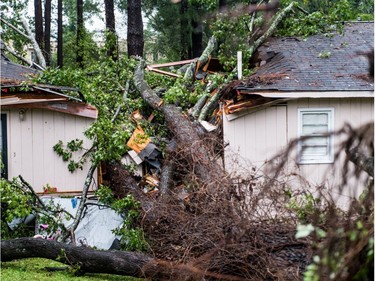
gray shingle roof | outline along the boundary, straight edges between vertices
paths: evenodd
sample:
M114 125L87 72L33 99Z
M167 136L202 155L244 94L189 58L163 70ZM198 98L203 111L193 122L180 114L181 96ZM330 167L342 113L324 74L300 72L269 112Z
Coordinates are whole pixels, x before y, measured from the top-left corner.
M317 35L306 38L308 39L290 38L270 38L264 45L259 48L260 57L267 58L271 57L266 64L259 67L255 75L248 80L243 82L250 91L260 90L297 91L343 91L347 90L354 91L360 90L369 91L374 91L373 80L368 78L368 73L369 63L367 57L357 54L370 51L373 47L374 43L374 22L351 22L345 24L344 33L331 36Z
M6 84L11 83L29 80L31 76L35 75L41 72L38 70L20 65L12 62L2 55L1 56L1 57L0 80L0 81L2 85Z

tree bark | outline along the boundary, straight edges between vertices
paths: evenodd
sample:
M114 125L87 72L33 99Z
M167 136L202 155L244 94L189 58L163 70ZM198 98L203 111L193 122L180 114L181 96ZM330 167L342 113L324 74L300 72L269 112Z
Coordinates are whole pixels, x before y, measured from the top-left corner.
M44 20L45 20L44 40L44 51L46 63L47 66L50 66L51 60L51 46L50 42L51 20L51 0L45 0Z
M156 259L142 253L111 250L113 251L102 251L96 250L86 247L79 247L50 240L30 238L17 238L19 239L5 240L1 241L1 262L7 262L17 259L34 258L39 257L58 261L67 265L79 267L78 274L91 273L101 273L121 275L143 278L148 278L151 280L204 280L205 277L212 277L223 280L232 280L241 281L246 279L239 277L222 274L217 274L209 271L201 270L193 265L185 264L173 264L170 262ZM179 278L187 277L183 279Z
M63 16L62 12L63 8L63 0L58 0L58 4L57 29L57 66L60 68L64 67L63 66Z
M80 271L88 273L103 273L125 275L137 277L144 277L151 274L151 270L144 271L145 264L150 264L152 269L154 263L156 263L153 258L140 253L116 251L100 251L89 248L74 246L49 240L29 238L22 238L18 239L1 241L1 258L2 262L10 261L15 259L19 259L39 257L58 261L72 266L77 264L80 268Z
M77 3L77 35L76 39L77 44L76 62L82 69L83 65L83 51L84 29L83 10L83 0L77 0L76 5Z
M35 26L35 39L41 49L44 50L44 46L43 45L44 41L43 37L43 19L42 4L42 0L34 0L34 6Z
M206 186L213 192L220 184L230 186L228 175L224 172L223 168L214 160L213 150L208 148L205 140L198 132L198 127L193 124L178 108L173 105L165 104L148 85L143 79L144 75L144 63L142 60L135 71L134 78L135 85L141 94L143 98L153 109L161 111L164 115L168 127L174 136L179 150L179 157L186 160L194 166L193 171L201 182L202 186Z
M104 0L105 6L106 31L107 32L106 36L107 54L110 58L111 56L113 60L117 60L118 56L117 51L117 42L115 24L114 2L114 0Z
M128 26L127 37L128 43L127 41L128 51L128 57L134 56L138 56L143 57L144 40L143 33L143 25L141 9L141 1L137 0L128 0Z
M188 1L186 0L182 0L180 4L180 44L181 54L180 59L182 60L186 60L190 58L191 58L190 54L190 50L189 37L190 39L189 33L190 35L189 28L189 23L187 14L188 10Z
M34 48L34 50L38 59L38 63L42 66L41 67L45 69L46 68L46 64L45 59L42 53L42 51L39 45L31 31L29 27L25 18L23 17L21 17L22 24L27 34L26 36L31 42Z

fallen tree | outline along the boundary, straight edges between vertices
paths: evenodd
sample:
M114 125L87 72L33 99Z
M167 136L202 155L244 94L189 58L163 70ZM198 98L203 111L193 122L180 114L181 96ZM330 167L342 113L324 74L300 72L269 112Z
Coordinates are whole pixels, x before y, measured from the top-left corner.
M200 280L205 277L213 277L217 279L232 280L246 280L246 279L234 276L213 273L201 270L191 265L174 265L173 263L156 259L141 253L121 251L101 251L83 247L78 247L67 244L49 240L29 238L20 238L17 239L1 241L1 249L2 253L1 258L2 262L10 261L16 259L20 259L37 257L55 260L69 265L75 268L76 275L80 275L86 273L104 273L137 277L142 278L153 278L157 280L182 280L181 277L187 275L194 280Z

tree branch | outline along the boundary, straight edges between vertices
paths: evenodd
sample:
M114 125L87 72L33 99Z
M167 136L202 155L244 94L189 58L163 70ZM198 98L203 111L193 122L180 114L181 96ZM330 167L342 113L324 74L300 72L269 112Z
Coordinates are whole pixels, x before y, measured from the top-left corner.
M265 42L267 38L271 36L275 31L277 27L277 26L286 15L287 13L291 11L294 6L296 6L296 2L291 2L289 5L282 10L277 13L273 18L273 20L271 24L265 33L259 38L254 43L249 49L249 57L252 57L253 53L257 50L257 48Z

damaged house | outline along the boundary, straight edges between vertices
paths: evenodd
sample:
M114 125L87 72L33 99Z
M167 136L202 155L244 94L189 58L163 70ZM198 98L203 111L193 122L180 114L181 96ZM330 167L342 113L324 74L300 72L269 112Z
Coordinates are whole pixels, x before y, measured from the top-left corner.
M230 172L237 172L248 173L249 166L261 169L293 140L303 136L313 136L309 140L298 142L297 153L287 159L290 169L315 186L318 185L333 186L341 180L341 175L334 168L335 156L338 151L341 137L326 134L338 130L348 123L355 128L374 120L374 98L373 67L366 56L370 57L374 39L374 22L352 22L345 24L343 33L330 36L316 35L303 39L290 37L282 38L269 38L268 42L258 49L258 67L255 74L245 80L237 82L228 96L224 97L223 116L224 139L228 144L225 153L225 167ZM341 198L349 199L356 186L346 194L340 194ZM286 159L276 159L275 165Z
M1 147L3 165L1 176L10 179L20 175L39 193L50 191L60 193L74 193L81 192L90 164L88 160L83 164L82 169L78 169L72 173L67 168L69 161L65 161L55 152L53 147L61 141L64 145L73 140L83 141L82 145L83 149L72 152L72 157L76 162L91 146L91 141L84 136L84 132L92 122L96 120L98 113L96 108L84 102L83 97L77 98L70 97L65 93L78 91L76 89L47 85L41 85L27 84L31 76L37 74L37 70L13 63L2 54L1 59ZM97 179L96 172L93 179ZM99 184L97 180L94 180L95 184Z

